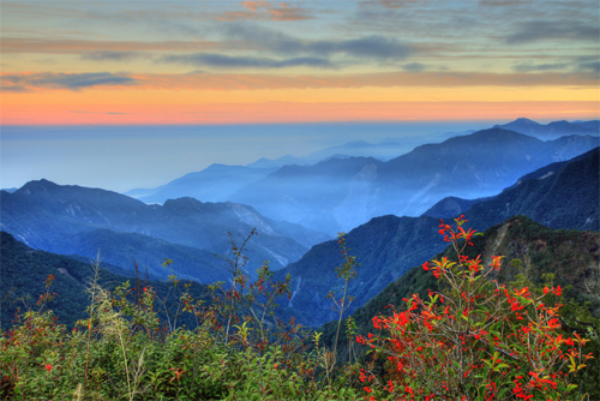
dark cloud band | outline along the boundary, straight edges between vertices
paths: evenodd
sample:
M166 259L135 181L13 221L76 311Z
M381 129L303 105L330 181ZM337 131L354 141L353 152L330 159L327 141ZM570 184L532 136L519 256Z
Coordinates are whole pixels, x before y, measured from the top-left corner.
M160 59L160 61L171 63L178 63L199 66L204 66L226 68L265 68L272 69L303 66L321 68L333 68L334 66L328 59L313 57L302 57L283 59L279 59L255 57L238 57L207 53L199 53L190 55L176 55L166 56Z
M3 75L0 78L1 85L3 90L16 91L24 91L36 89L65 89L76 90L93 87L102 86L128 86L136 84L136 80L130 77L117 75L105 72L99 73L82 73L78 74L60 73L9 74Z
M597 42L600 35L600 27L587 25L583 24L579 21L570 20L568 21L557 21L537 20L523 23L515 32L505 37L507 44L518 44L529 43L548 40L565 40L588 41Z
M379 35L372 35L354 39L304 41L287 34L272 30L250 25L234 23L228 25L225 29L225 34L232 39L247 43L251 48L268 51L278 54L306 54L319 57L329 57L338 54L361 58L385 60L402 60L412 55L415 50L412 45Z

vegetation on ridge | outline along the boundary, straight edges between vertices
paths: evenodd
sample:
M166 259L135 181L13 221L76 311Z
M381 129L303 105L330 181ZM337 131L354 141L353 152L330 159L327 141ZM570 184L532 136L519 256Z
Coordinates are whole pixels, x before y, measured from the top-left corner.
M262 267L253 283L244 272L244 247L232 243L232 257L223 259L234 285L210 285L209 303L191 296L190 285L172 276L170 282L180 295L176 316L189 315L196 323L195 329L163 324L158 314L159 295L150 284L136 292L128 282L107 292L95 279L87 286L92 299L85 315L70 332L44 306L53 300L53 276L49 276L36 308L21 314L15 326L0 339L0 396L9 399L139 400L144 399L198 400L203 399L301 399L504 400L581 400L595 396L585 386L597 382L597 368L590 350L598 351L600 322L587 309L563 298L564 287L551 283L554 278L546 273L540 286L532 285L523 274L512 277L512 283L504 285L496 281L502 272L501 257L494 255L489 268L480 256L470 257L468 244L477 249L474 231L462 229L463 221L458 218L456 227L441 223L440 229L456 253L454 260L444 256L424 265L425 274L434 276L436 287L423 296L411 295L393 313L373 316L371 334L358 336L353 320L338 323L335 330L344 329L351 358L346 362L324 345L321 333L304 330L292 320L285 323L271 317L276 298L290 294L289 282L276 282L267 265ZM587 280L590 300L598 302L597 272ZM349 273L355 262L342 242L342 251ZM563 302L574 313L563 314Z

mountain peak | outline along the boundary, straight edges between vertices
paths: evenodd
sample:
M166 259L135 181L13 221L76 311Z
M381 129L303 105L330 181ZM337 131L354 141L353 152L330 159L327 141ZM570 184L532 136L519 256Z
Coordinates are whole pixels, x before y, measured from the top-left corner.
M587 122L575 123L564 120L554 121L544 125L525 118L520 118L512 122L502 125L495 125L498 127L507 129L543 140L551 140L570 135L589 135L598 136L600 129L600 125L593 122Z
M561 126L567 126L567 127L572 125L573 124L565 120L561 120L559 121L555 121L548 124L547 125L548 127Z
M543 126L535 121L529 119L524 117L520 117L515 120L505 124L499 125L501 124L494 125L493 128L498 128L496 127L514 130L521 133L521 130L526 130L537 129Z
M537 122L527 118L521 117L522 118L518 118L512 123L522 123L534 125L542 125L538 123Z
M28 182L21 187L18 191L44 191L53 190L61 186L53 182L46 179L41 179L39 180L33 180Z
M196 208L201 207L204 203L194 198L190 197L181 197L174 199L168 199L164 202L163 207L168 209L172 209L176 210L186 208L191 208L189 207Z
M469 142L478 140L482 138L494 139L515 138L513 139L521 138L525 138L530 139L537 140L526 135L513 130L505 126L496 126L491 128L478 131L470 135L463 136L451 138L446 141L460 141Z

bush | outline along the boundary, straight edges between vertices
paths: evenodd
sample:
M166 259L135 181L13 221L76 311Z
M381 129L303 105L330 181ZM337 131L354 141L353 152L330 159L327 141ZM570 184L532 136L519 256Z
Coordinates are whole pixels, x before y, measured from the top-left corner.
M582 348L587 341L574 332L572 338L560 335L559 308L563 305L551 302L561 295L561 287L547 288L537 297L527 288L508 288L494 280L500 269L502 257L494 256L490 267L484 267L479 256L473 259L462 254L476 233L470 229L465 231L462 226L466 221L459 217L454 228L440 221L440 232L456 251L457 262L450 261L447 257L423 264L423 269L429 271L440 280L440 292L429 292L427 299L421 299L417 294L406 300L406 310L387 316L373 317L373 325L380 333L366 337L358 336L357 341L374 349L374 359L386 358L387 375L382 378L367 370L362 372L361 379L368 384L364 389L371 399L382 398L409 400L494 400L511 399L534 400L566 400L578 386L571 382L578 371L585 368L585 361L593 356L582 354Z

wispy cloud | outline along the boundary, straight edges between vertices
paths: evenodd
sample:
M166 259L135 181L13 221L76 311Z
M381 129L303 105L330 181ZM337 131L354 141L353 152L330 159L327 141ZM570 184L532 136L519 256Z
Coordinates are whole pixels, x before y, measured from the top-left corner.
M535 42L547 40L561 40L590 41L597 42L600 35L600 27L597 25L586 25L580 21L572 20L555 21L541 20L522 22L515 32L506 36L505 41L509 44L519 44Z
M121 51L100 51L96 52L91 52L80 55L83 60L102 61L122 61L129 60L137 58L147 57L149 56L142 53L135 52Z
M4 74L0 75L0 84L2 90L15 91L26 91L38 89L58 89L79 90L84 88L88 88L102 86L130 86L136 84L136 80L130 77L117 75L105 72L99 73L72 73L35 73L13 74Z
M550 71L563 70L569 67L571 65L568 63L549 63L539 64L525 63L521 63L513 66L513 70L519 72L545 71Z
M416 62L414 62L402 66L403 70L411 72L418 72L423 71L427 68L424 64Z
M230 56L219 54L200 53L189 55L173 55L162 57L160 61L172 63L188 64L198 66L204 66L226 68L266 68L271 69L304 66L323 68L333 68L334 66L328 59L313 57L302 57L283 59L277 59L261 57L252 57Z
M479 3L480 6L514 6L524 4L526 3L526 0L480 0Z
M73 110L75 111L70 111L70 113L81 114L94 114L99 115L97 114L104 115L128 115L133 113L115 112L95 112L85 111Z
M106 41L84 40L60 40L41 38L21 38L3 37L0 41L3 53L44 53L67 54L79 54L93 52L112 52L151 51L180 51L217 49L222 47L220 42L208 41Z
M1 38L2 53L79 54L83 59L98 61L108 60L115 61L125 61L141 57L150 57L141 52L163 51L178 52L205 50L226 50L233 51L242 49L260 51L281 55L293 56L292 60L299 65L313 65L320 68L333 66L325 59L335 55L344 55L360 60L396 61L406 59L417 50L412 45L379 35L372 35L353 39L335 40L320 40L306 41L278 31L239 23L229 23L223 30L230 42L206 41L112 41L82 40L61 40L41 38ZM233 66L238 58L240 66L253 63L240 57L225 55L220 56L221 60L212 61L217 58L215 54L198 54L194 53L166 60L192 63L194 59L201 60L201 64L223 64ZM273 68L292 65L291 62L272 60L272 62L265 61L265 66ZM264 57L250 57L263 60Z
M222 13L218 18L225 21L244 20L262 20L285 21L295 21L311 19L314 18L307 9L295 6L291 6L287 3L280 3L273 5L269 2L264 0L252 1L242 1L242 6L246 9L241 11L230 11Z
M244 24L230 24L225 29L225 33L232 39L248 43L254 48L260 50L265 50L280 54L310 54L325 57L340 54L357 57L389 60L390 59L400 60L408 57L416 51L412 45L379 35L371 35L353 39L333 40L320 40L306 41L278 31Z
M597 72L593 72L599 63L590 62L589 68L585 72L573 73L542 72L532 73L508 73L504 74L484 73L434 72L421 71L418 75L413 72L357 74L315 75L290 76L259 74L216 74L212 73L192 74L139 74L130 76L118 76L107 73L85 74L54 74L50 73L20 74L0 74L1 89L14 92L38 89L66 89L75 90L102 86L119 88L135 85L135 89L170 90L214 90L218 91L239 90L289 89L351 88L374 87L407 87L412 86L435 87L470 87L485 86L518 87L553 86L568 86L577 85L598 86L600 82ZM247 64L256 63L256 60L250 60ZM260 67L269 63L262 61ZM267 68L282 68L277 65Z
M595 60L597 61L590 61L582 62L578 63L577 68L578 71L590 71L596 73L596 74L600 73L600 60Z
M175 6L176 1L165 3L166 7L161 7L159 2L127 1L122 3L110 2L56 2L46 1L44 2L31 2L27 4L15 2L2 2L2 11L14 15L19 15L29 18L35 18L39 20L52 19L62 19L67 25L77 24L82 22L94 24L99 22L118 31L124 25L133 30L140 28L146 30L151 29L154 33L158 28L162 32L195 36L199 34L198 24L192 22L207 19L207 13L203 11L204 5L199 5L197 10Z
M509 73L503 74L485 73L433 72L423 71L418 74L411 72L356 74L312 75L291 76L258 74L218 74L210 73L194 75L186 74L141 74L133 76L137 81L136 88L143 89L196 90L214 90L218 91L239 90L289 89L353 88L374 87L409 87L413 86L434 87L471 87L484 86L507 87L564 86L582 85L597 86L600 82L597 74L588 72L574 73L541 72L537 73Z
M413 4L428 1L426 0L377 0L377 3L387 8L400 8Z

